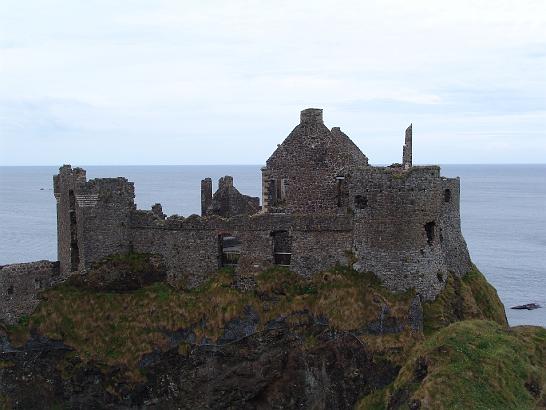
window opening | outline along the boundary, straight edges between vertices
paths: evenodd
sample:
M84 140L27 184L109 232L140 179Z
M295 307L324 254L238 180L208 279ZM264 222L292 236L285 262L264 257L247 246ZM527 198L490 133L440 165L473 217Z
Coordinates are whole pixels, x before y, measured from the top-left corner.
M292 240L289 235L288 231L275 231L270 234L273 238L273 248L274 264L281 266L290 266L291 261L292 249Z
M219 267L237 267L240 255L241 242L236 237L229 233L219 234Z

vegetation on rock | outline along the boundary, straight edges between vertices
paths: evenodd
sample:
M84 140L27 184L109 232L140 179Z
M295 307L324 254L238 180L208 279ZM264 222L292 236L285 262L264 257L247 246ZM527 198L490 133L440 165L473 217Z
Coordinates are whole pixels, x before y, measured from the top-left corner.
M164 282L161 262L152 255L128 255L110 259L98 266L86 277L79 277L44 293L42 302L32 315L5 329L10 345L23 351L29 343L59 341L62 352L54 355L54 370L67 380L77 380L82 374L100 373L111 403L138 393L145 383L152 392L157 363L181 363L189 369L203 365L201 354L230 345L235 358L242 354L254 367L268 358L268 340L278 344L277 353L291 351L298 359L287 359L285 372L311 371L294 377L314 378L312 369L330 366L324 380L314 382L316 389L332 377L347 377L345 373L338 373L329 356L338 354L345 345L349 350L345 365L351 366L353 355L359 355L352 380L336 381L345 393L333 401L338 404L361 398L358 406L363 409L372 408L530 408L544 404L546 330L533 328L508 329L503 307L494 289L476 268L461 279L448 274L444 290L435 301L422 304L413 291L395 295L385 289L372 273L360 273L342 266L306 279L285 269L271 269L254 276L242 277L229 270L223 270L205 284L193 290L177 289ZM0 357L0 372L16 372L20 355ZM358 372L364 371L378 373L385 369L377 382ZM0 404L9 409L10 399L0 389ZM258 351L243 347L250 336ZM282 337L276 334L274 323L283 323ZM273 385L282 390L283 382L278 380ZM300 359L310 368L301 370ZM237 366L238 360L222 367ZM183 370L167 369L178 374ZM282 394L273 389L272 396Z
M522 326L509 329L490 321L475 321L458 322L440 330L414 349L401 369L395 382L388 388L365 398L360 404L359 409L395 409L418 408L451 409L530 409L546 407L546 329L538 327Z
M485 319L493 321L503 326L508 325L503 305L494 287L490 285L478 269L475 267L462 278L449 274L443 290L434 301L425 303L423 307L425 315L424 328L425 334L429 335L438 330L452 323L463 320L476 319Z

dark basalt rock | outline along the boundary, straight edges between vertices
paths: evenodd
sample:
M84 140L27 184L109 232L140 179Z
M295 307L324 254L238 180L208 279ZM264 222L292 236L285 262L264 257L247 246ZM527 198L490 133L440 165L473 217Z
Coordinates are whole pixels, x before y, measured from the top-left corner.
M114 408L195 409L199 408L278 409L312 408L317 409L351 409L359 398L392 382L400 368L367 350L364 344L350 333L331 330L317 323L309 313L299 312L295 326L291 320L277 320L264 330L250 334L236 340L231 339L249 333L255 312L248 310L240 322L230 324L223 338L227 343L199 345L188 343L192 338L188 330L172 336L172 340L182 340L189 348L185 350L176 346L165 351L156 351L144 357L139 365L145 381L131 384L122 376L122 369L82 362L77 355L56 342L35 335L24 347L14 348L3 339L0 361L13 365L0 367L0 397L7 397L13 409L27 409L50 408L61 404L67 408Z

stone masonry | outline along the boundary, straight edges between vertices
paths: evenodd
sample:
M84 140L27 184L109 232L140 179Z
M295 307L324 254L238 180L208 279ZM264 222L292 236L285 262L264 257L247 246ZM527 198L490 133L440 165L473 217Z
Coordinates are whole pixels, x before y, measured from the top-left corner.
M54 179L55 193L58 203L59 255L61 274L89 269L93 263L111 254L127 252L159 253L166 259L170 280L184 280L188 286L196 286L223 266L232 266L241 274L251 274L276 264L286 266L303 276L349 262L356 270L373 272L393 291L402 291L413 288L425 299L433 299L442 288L448 271L461 276L471 268L470 260L460 227L459 202L459 180L441 177L438 166L412 166L412 125L406 129L402 164L385 167L370 166L367 158L339 127L329 129L324 125L322 109L311 108L302 111L299 123L273 153L262 169L262 207L259 200L242 194L236 189L230 176L221 177L216 193L212 194L212 180L206 177L201 183L201 215L165 217L158 203L149 211L135 209L133 184L121 177L86 181L84 170L64 165Z
M20 318L31 314L38 304L39 300L38 296L39 292L61 282L66 278L61 277L58 263L43 260L29 263L24 263L0 266L0 321L9 324L15 324Z
M459 200L459 179L441 177L439 166L412 166L412 125L406 129L402 162L388 167L369 166L367 158L339 127L329 129L324 125L322 109L311 108L302 111L299 123L273 153L262 169L262 200L241 194L235 187L231 176L221 178L216 192L212 194L212 179L206 178L201 181L201 216L165 216L159 203L150 210L138 210L134 202L134 185L125 178L106 178L87 180L85 170L64 165L53 178L57 212L59 266L50 273L63 278L75 273L83 274L97 262L112 254L135 252L160 254L166 262L169 279L194 288L222 268L229 265L240 275L250 275L275 265L285 266L303 276L326 270L336 265L349 265L359 271L370 271L380 278L386 287L394 291L413 289L425 300L433 300L443 287L449 272L461 276L471 269L471 263L460 225ZM35 293L27 298L22 311L34 303ZM2 268L12 278L17 278L11 272L24 268ZM31 289L21 274L21 283L24 289ZM32 282L34 273L27 273Z

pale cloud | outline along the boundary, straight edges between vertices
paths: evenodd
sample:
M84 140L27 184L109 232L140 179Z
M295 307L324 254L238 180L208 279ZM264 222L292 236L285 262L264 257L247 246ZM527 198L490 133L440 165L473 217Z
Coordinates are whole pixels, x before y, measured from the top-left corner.
M327 125L343 127L376 164L398 161L402 132L409 122L415 123L416 159L423 162L543 162L546 157L546 77L546 1L520 1L464 0L455 2L386 0L366 1L177 1L173 0L117 2L102 0L79 2L64 0L4 0L0 6L0 164L118 163L261 163L298 121L298 110L310 106L324 107Z

